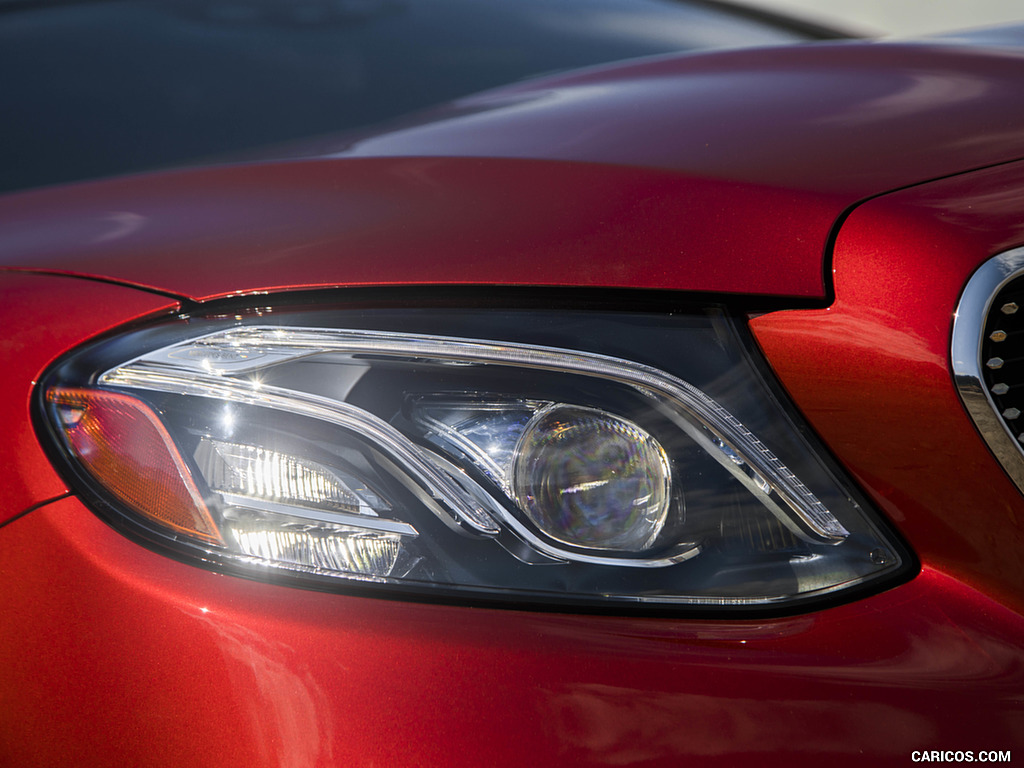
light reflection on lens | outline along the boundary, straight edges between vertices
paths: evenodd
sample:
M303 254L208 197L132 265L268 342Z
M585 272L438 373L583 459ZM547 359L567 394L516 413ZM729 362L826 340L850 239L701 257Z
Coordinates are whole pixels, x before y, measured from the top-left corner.
M194 455L211 490L262 500L273 500L302 507L307 506L373 516L390 511L390 504L356 478L308 459L278 452L259 446L240 444L202 438Z
M348 529L338 526L292 526L288 528L261 528L250 525L239 525L229 520L231 536L241 552L247 555L272 562L289 563L308 569L358 574L381 578L392 575L401 550L401 538L395 534Z
M573 546L638 553L650 547L664 526L670 509L672 477L666 454L659 442L637 425L603 411L562 405L540 412L527 427L519 441L512 470L512 488L517 500L533 524L553 539Z

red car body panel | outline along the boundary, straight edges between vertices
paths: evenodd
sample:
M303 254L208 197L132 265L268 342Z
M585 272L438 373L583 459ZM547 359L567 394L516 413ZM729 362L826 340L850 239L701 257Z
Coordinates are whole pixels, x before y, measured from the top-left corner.
M46 506L9 525L0 541L3 569L22 575L0 594L0 609L20 626L1 640L3 722L0 746L10 765L264 766L405 765L677 765L688 759L725 767L745 763L780 767L826 760L832 765L903 764L919 749L1018 750L1024 719L1020 649L1024 618L955 580L928 568L909 584L865 600L813 614L762 621L706 621L566 615L408 603L302 591L215 574L150 552L110 529L72 497Z
M98 276L205 300L235 294L326 286L476 284L616 287L815 298L826 297L823 263L835 222L857 202L895 188L1024 157L1024 134L1014 128L1024 117L1023 55L932 45L834 45L730 52L621 65L505 89L457 103L425 124L357 142L349 153L385 156L227 167L130 178L19 195L0 200L0 262L6 267Z
M1024 163L1014 163L884 196L859 207L841 227L833 258L836 300L829 308L771 313L754 319L750 325L774 369L814 427L911 542L924 564L946 570L1020 610L1024 608L1024 570L1019 565L1024 546L1024 500L993 457L965 411L955 390L949 362L951 327L961 292L971 273L988 257L1024 242L1024 225L1018 204L1024 194Z
M422 122L337 145L319 141L310 152L373 156L420 155L549 158L657 167L695 175L839 195L856 200L902 186L1024 156L1024 137L1017 128L1024 116L1023 52L1010 47L988 49L939 43L842 43L754 50L737 50L608 66L488 92L425 115Z
M689 759L712 765L908 763L915 750L1024 750L1024 624L1020 559L1024 502L977 435L953 388L948 361L951 318L964 283L984 259L1024 241L1019 205L1024 183L1024 142L1019 55L900 46L828 47L786 52L739 53L658 62L508 91L482 113L496 145L459 144L464 117L420 129L420 152L507 155L506 159L390 157L262 164L135 177L9 197L0 206L5 326L21 346L5 356L9 477L5 516L37 507L0 530L0 762L16 765L677 765ZM97 277L195 299L313 287L469 284L652 288L722 295L756 307L767 297L821 307L757 315L750 325L771 366L811 424L921 559L921 573L887 592L804 615L737 621L578 615L380 600L294 589L216 573L154 553L110 528L68 492L34 438L28 407L33 383L47 363L87 338L176 307L175 299L127 287L17 270ZM634 108L638 125L614 122L603 139L573 131Z
M838 204L826 196L732 182L695 179L668 172L591 164L500 159L384 158L285 163L208 169L95 183L11 197L0 202L0 220L10 222L0 233L0 262L9 267L98 276L202 299L227 295L312 287L427 284L481 284L624 287L823 297L822 252Z

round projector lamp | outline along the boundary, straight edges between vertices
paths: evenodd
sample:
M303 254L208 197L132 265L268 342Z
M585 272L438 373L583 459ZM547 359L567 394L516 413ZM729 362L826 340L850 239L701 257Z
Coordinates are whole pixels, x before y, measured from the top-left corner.
M543 533L559 542L576 547L634 553L651 548L665 524L672 503L672 476L666 453L658 441L636 424L601 410L557 404L536 413L517 442L511 469L510 486L513 497L531 522Z

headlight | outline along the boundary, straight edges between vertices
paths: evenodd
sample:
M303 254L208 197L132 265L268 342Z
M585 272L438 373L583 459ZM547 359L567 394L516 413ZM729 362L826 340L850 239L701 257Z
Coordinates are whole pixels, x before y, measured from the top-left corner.
M626 603L729 607L785 605L907 573L911 557L853 497L783 408L737 326L719 309L674 316L578 312L425 311L263 311L242 316L186 318L104 340L68 357L41 383L43 418L73 480L105 517L157 547L212 565L308 583L565 604Z

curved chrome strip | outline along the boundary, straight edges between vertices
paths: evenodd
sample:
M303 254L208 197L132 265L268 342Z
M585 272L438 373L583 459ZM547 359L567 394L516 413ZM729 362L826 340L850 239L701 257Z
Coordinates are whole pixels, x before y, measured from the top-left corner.
M222 377L206 372L176 370L169 367L138 365L133 362L104 373L99 380L104 385L218 399L277 410L315 418L355 432L390 454L454 521L482 535L495 536L501 532L492 515L499 514L504 522L539 552L554 558L599 565L611 565L640 568L659 568L677 564L698 554L700 548L689 543L661 557L644 559L611 558L572 552L548 545L493 503L487 510L481 500L461 489L455 479L436 468L437 462L385 421L350 404L294 390L267 386L255 388L249 380ZM348 516L348 524L372 530L383 530L379 520ZM243 506L298 515L301 511L296 507L274 508L245 499ZM328 517L302 510L300 515L328 522L340 522L335 514ZM395 533L415 535L417 530L408 526ZM242 498L221 494L229 502Z
M972 276L965 287L954 317L951 347L952 366L955 384L965 406L982 436L1004 469L1020 490L1024 493L1024 449L999 415L999 411L983 379L981 354L984 328L995 297L1011 281L1024 274L1024 248L1017 248L999 255L982 264Z
M354 514L296 506L242 495L221 492L220 495L225 504L248 509L274 513L274 514L317 521L334 525L346 526L373 531L399 534L405 536L414 537L419 534L414 527L401 521L358 514Z
M626 558L596 555L571 551L549 544L534 534L513 516L508 514L478 485L455 465L440 456L435 455L434 460L443 467L460 483L464 483L469 494L481 504L491 509L493 515L498 516L514 534L524 541L537 552L549 558L554 562L571 561L594 565L641 568L659 568L675 565L690 559L701 553L701 548L696 544L685 542L679 543L669 551L656 558Z
M127 365L106 372L99 381L105 385L220 399L307 416L341 427L369 439L395 459L454 521L482 535L493 536L501 532L496 523L477 503L471 502L445 474L436 469L415 444L382 419L349 404L302 392L269 386L255 388L252 382L189 370Z
M627 385L661 405L669 418L739 481L796 535L834 544L848 537L849 532L793 472L732 414L696 387L657 368L623 359L565 349L460 338L346 329L247 326L216 332L140 356L102 375L101 384L140 386L137 377L188 371L188 376L175 381L181 387L201 376L207 385L290 360L328 352L393 357L412 357L463 364L497 364L590 376ZM283 390L275 393L283 397L297 394L305 401L315 400L321 409L334 401ZM252 387L245 385L232 391L252 395ZM783 512L781 506L789 507L801 525L797 526L794 517ZM406 439L382 422L394 435Z

